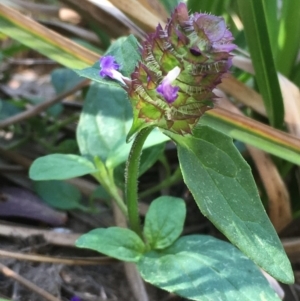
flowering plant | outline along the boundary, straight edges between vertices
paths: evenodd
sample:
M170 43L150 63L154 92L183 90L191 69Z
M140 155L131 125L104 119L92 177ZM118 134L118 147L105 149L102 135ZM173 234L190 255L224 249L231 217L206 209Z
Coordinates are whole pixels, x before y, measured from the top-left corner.
M231 51L235 49L232 35L226 27L223 18L200 13L189 15L185 3L180 3L175 9L164 29L160 26L140 45L133 36L115 42L105 55L92 67L77 71L80 75L95 80L89 93L91 99L101 98L102 106L96 121L101 123L104 133L101 137L91 125L88 132L83 122L96 114L94 103L85 103L85 115L81 116L77 134L82 156L69 155L62 157L76 168L66 170L61 178L77 175L92 174L116 202L128 220L130 229L115 227L95 229L79 238L76 245L82 248L89 248L123 261L135 263L143 278L154 285L192 300L278 300L259 270L257 265L282 282L290 283L294 280L291 267L275 231L262 205L249 167L233 144L231 138L200 122L205 111L212 109L216 97L213 91L231 67ZM201 211L240 251L230 244L205 235L180 236L183 228L186 213L185 202L181 199L169 196L160 197L152 201L142 229L138 213L138 201L137 180L145 159L141 153L170 139L176 143L182 176ZM125 203L119 193L115 173L128 155L125 178ZM41 175L37 171L45 161L45 157L37 159L31 168L31 177L40 180L49 179L50 175ZM113 114L125 116L121 127L111 118ZM59 155L50 155L46 160L63 160ZM125 144L124 131L128 132L127 139L131 143Z

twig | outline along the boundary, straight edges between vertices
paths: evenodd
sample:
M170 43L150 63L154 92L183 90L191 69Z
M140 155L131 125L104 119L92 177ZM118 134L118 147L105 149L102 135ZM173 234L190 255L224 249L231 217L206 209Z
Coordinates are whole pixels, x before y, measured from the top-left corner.
M47 243L55 245L73 247L75 247L75 241L83 234L65 233L58 233L54 231L43 230L32 228L27 228L23 226L22 227L18 226L4 224L0 224L0 235L6 236L13 237L27 238L33 236L37 236L39 235L43 237Z
M22 260L38 262L53 263L69 265L92 265L107 264L117 262L117 260L109 257L94 257L82 258L78 257L68 258L61 258L48 256L29 254L24 254L22 253L3 250L0 250L0 257L9 258L20 260Z
M0 272L7 277L8 277L15 280L24 286L33 291L44 298L50 301L61 301L61 299L59 299L49 293L43 289L39 287L35 284L16 273L12 270L7 267L1 263L0 264Z
M13 116L1 122L0 123L0 129L16 123L18 123L32 117L37 115L48 108L49 107L55 104L68 96L73 94L79 90L86 86L90 83L90 80L84 80L71 89L58 95L55 97L39 104L23 112Z

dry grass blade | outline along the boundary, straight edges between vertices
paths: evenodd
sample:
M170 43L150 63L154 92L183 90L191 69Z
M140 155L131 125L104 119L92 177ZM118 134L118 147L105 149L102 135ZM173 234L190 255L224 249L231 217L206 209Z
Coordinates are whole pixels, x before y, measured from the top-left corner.
M110 36L115 38L123 35L127 35L129 32L128 28L118 19L114 17L96 5L86 0L79 1L75 0L62 0L62 2L80 13L81 16L86 20L95 24L99 24L101 28L103 28ZM103 0L100 2L104 2Z
M254 161L260 175L262 181L266 190L268 197L268 211L270 219L273 225L277 232L279 232L285 228L292 220L292 214L289 194L285 184L280 175L276 166L268 154L251 146L246 146L251 155Z
M285 77L279 73L279 81L284 103L285 114L284 119L291 133L299 137L300 137L300 91L298 87ZM251 60L247 58L239 56L235 56L233 60L233 64L239 68L254 75L254 69ZM259 105L258 99L253 100ZM260 105L263 106L263 104L261 101ZM262 111L262 108L259 109Z
M266 116L266 112L261 95L243 83L239 81L234 77L230 75L228 75L222 79L222 83L217 87L219 88L226 93L231 95L232 96L237 100L242 103L251 108L255 111L259 113L264 116Z
M115 262L117 262L117 260L109 257L96 257L90 258L92 257L83 258L77 257L69 258L57 257L47 256L32 254L25 254L11 251L1 250L0 251L0 257L7 258L37 262L53 263L57 264L74 265L88 265L107 264Z
M59 233L52 231L24 227L12 225L4 224L0 224L0 235L5 236L19 238L23 238L25 239L34 236L41 236L47 243L55 245L70 247L75 247L75 241L83 234L65 233Z
M166 21L169 16L167 12L161 3L157 0L140 0L139 2L149 11L153 14L157 16L162 20Z
M99 55L60 35L55 32L50 30L38 23L15 10L0 4L0 16L5 19L12 23L16 26L25 30L58 49L60 49L69 54L73 57L83 62L88 66L98 60Z
M163 26L163 21L159 18L140 3L140 1L134 0L110 0L111 3L132 19L143 29L147 32L152 32L160 22Z

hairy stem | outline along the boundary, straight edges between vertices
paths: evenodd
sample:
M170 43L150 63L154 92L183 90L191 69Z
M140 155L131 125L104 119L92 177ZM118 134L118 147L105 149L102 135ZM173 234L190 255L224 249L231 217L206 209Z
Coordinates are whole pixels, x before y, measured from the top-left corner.
M128 213L130 228L137 233L141 238L142 232L139 218L138 209L138 182L139 168L140 158L142 151L143 146L146 139L152 130L152 127L147 127L139 132L135 139L133 144L127 161L126 168L125 178L126 178L125 190Z

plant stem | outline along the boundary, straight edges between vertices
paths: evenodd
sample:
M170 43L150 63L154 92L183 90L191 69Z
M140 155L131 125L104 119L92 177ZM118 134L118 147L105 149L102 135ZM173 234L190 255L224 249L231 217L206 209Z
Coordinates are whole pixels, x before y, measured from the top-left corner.
M181 180L182 180L182 175L180 167L178 167L171 176L167 178L157 185L146 190L140 193L139 196L142 198L152 194L160 190L168 187L177 183Z
M95 164L98 169L98 172L94 174L93 175L104 188L110 195L114 200L119 207L123 214L127 217L128 213L127 208L122 198L119 193L118 189L114 181L113 176L113 172L106 169L105 165L103 163L99 158L95 157L94 160Z
M137 135L133 143L127 162L126 166L125 179L126 180L125 187L125 192L128 211L128 216L129 220L130 228L135 232L142 238L142 233L138 211L138 182L139 168L140 158L142 151L143 146L146 139L152 130L152 127L148 127L141 130Z

